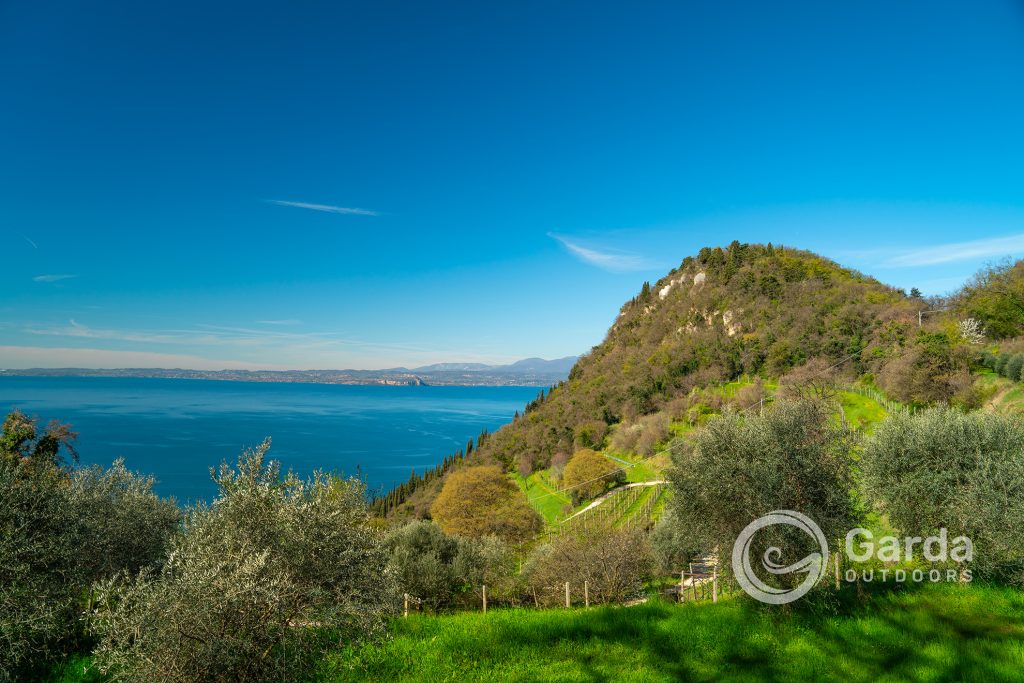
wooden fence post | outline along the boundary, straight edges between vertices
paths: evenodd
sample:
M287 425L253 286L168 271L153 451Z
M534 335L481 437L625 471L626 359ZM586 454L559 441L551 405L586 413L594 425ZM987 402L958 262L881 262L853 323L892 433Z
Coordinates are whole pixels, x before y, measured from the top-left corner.
M718 599L718 587L717 570L717 566L713 571L713 588L712 593L713 603L717 603Z
M684 585L685 577L685 572L681 571L680 573L679 594L679 602L684 604L685 600L685 583Z
M585 579L584 586L585 607L589 608L589 596L588 581Z
M487 608L487 596L486 585L482 585L482 603L483 613L486 614Z
M835 587L837 591L840 589L840 553L836 552L834 555L834 569Z
M570 597L570 586L569 582L565 582L565 605L567 609L571 606Z
M404 597L404 618L408 618L409 606L409 594L405 592Z

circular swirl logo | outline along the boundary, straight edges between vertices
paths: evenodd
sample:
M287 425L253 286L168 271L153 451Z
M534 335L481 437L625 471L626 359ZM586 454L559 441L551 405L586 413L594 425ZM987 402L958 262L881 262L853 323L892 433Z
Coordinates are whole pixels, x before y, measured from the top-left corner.
M745 592L761 602L778 605L790 603L805 595L822 577L825 571L825 559L829 554L827 541L822 531L814 521L801 513L789 510L776 510L762 516L745 527L735 542L732 557L732 568L737 581ZM757 532L768 527L781 524L796 527L813 539L820 548L820 552L814 552L794 563L784 566L780 561L783 554L782 549L772 546L767 549L761 559L761 566L770 574L778 576L796 573L806 573L804 580L794 588L780 588L766 584L751 567L751 544Z

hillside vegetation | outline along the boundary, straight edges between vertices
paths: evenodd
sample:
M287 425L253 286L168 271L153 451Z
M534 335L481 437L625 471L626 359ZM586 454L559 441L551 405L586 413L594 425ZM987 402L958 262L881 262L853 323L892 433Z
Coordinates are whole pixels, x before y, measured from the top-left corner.
M1024 330L1024 313L1014 313L1024 298L1024 268L1007 264L981 272L963 291L943 302L912 296L809 252L789 248L733 242L727 248L704 248L654 284L647 283L621 309L604 341L578 360L566 381L539 395L520 415L493 434L482 434L472 449L456 454L446 471L470 464L496 463L526 480L528 490L538 488L529 475L542 470L547 488L559 484L565 464L582 448L624 459L653 455L670 440L719 412L723 402L745 410L781 388L840 390L839 400L854 421L868 425L883 416L866 395L844 390L855 382L889 401L914 406L947 401L970 408L980 407L992 393L971 374L981 347ZM397 494L393 492L381 512L397 517L428 517L431 502L441 489L444 472L429 472L421 482L416 475ZM552 502L540 513L549 521L555 516ZM919 318L919 312L945 310Z

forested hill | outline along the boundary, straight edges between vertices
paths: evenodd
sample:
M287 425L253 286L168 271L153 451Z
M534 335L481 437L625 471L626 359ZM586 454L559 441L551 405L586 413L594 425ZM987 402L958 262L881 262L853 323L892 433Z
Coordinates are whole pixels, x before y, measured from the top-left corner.
M943 300L927 300L900 291L808 251L734 242L725 248L704 248L654 284L644 283L637 295L623 305L604 341L578 360L566 380L540 396L497 433L485 434L433 470L413 477L388 496L387 510L403 504L405 512L425 517L448 472L467 463L499 463L508 471L524 475L554 465L557 470L579 449L611 447L641 454L666 437L670 424L698 424L709 399L701 390L744 376L784 381L789 386L844 383L859 379L862 385L876 386L894 399L909 404L948 402L977 408L986 398L971 372L982 350L1024 353L1024 339L1009 339L1024 332L1024 263L1007 263L985 269L955 295Z
M609 426L661 409L693 389L745 374L778 377L812 360L824 366L842 362L839 369L850 376L870 372L886 376L896 369L887 367L916 343L917 312L925 303L817 255L796 249L734 243L725 248L704 248L653 285L645 283L640 292L621 309L605 340L577 362L568 379L511 423L487 438L477 449L476 458L498 460L507 467L546 467L554 455L601 442ZM951 368L939 391L955 394L956 368Z

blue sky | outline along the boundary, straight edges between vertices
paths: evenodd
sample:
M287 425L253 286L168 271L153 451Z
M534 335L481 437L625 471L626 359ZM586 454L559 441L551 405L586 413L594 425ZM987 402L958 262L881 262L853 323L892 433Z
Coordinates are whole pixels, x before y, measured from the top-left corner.
M600 341L622 302L701 247L738 239L810 248L897 286L938 294L953 289L986 261L1024 254L1024 8L1014 2L750 2L662 3L126 2L92 3L7 0L0 4L0 241L0 366L373 368L457 360L495 362L581 353Z

